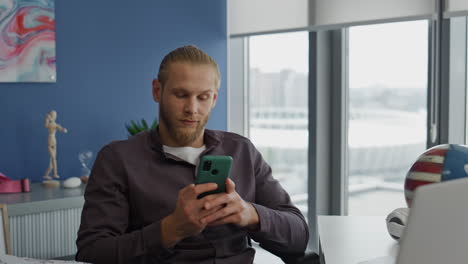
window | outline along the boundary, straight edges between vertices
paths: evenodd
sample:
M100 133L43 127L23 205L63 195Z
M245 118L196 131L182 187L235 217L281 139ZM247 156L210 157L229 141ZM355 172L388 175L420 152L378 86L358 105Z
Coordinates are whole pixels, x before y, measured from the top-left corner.
M315 229L317 215L339 214L362 215L386 215L396 207L406 207L403 188L407 171L419 155L429 146L446 143L462 144L468 142L468 104L465 100L468 89L468 28L467 9L438 1L436 5L420 1L409 10L404 3L391 4L400 11L387 13L389 5L372 4L364 14L351 17L342 16L352 5L337 9L334 4L324 4L320 6L325 12L314 12L312 26L308 40L305 32L246 37L250 34L258 34L258 28L231 36L231 42L236 42L237 49L230 49L230 81L233 88L242 87L242 93L229 96L230 107L241 106L230 112L230 120L237 121L230 128L250 137L273 168L274 175L292 195L294 202L304 212L309 211L311 239L309 245L318 251L318 235ZM297 103L288 104L294 94L287 92L287 83L292 81L287 69L296 69L288 63L298 53L307 69L307 57L312 64L305 76L310 75L309 91L305 88L302 98L297 92ZM302 104L309 96L311 112L300 110ZM288 39L302 34L303 38L287 43ZM307 146L306 135L311 135L310 142L314 142L314 146ZM310 120L311 132L304 128L308 124L300 120ZM294 171L308 171L310 179ZM307 186L314 191L307 195ZM384 21L402 21L393 23L380 23ZM430 128L431 140L426 139ZM300 88L298 83L288 87ZM300 166L301 160L309 166ZM307 209L306 198L311 200ZM310 52L306 48L310 40Z
M348 215L386 215L394 209L400 207L406 207L403 190L403 185L407 170L420 154L426 149L427 113L429 23L425 21L405 22L349 27L349 102L348 125L348 151L349 155L348 176Z
M308 32L295 32L293 33L284 33L249 37L249 80L248 91L249 95L248 114L248 125L249 137L272 168L274 177L278 180L290 195L293 203L307 216L307 173L308 127Z

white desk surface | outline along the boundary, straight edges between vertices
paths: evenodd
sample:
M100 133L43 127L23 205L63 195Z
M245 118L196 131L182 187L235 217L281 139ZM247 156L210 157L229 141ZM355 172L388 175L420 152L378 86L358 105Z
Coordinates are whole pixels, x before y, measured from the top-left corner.
M326 264L357 264L361 262L373 260L378 258L390 256L396 258L398 251L398 242L391 238L387 231L385 219L385 216L318 216L318 231L322 253Z

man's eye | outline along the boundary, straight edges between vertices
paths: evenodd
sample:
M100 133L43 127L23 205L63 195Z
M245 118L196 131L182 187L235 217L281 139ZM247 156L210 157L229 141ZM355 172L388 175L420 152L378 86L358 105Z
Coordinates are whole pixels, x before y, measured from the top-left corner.
M186 94L182 93L177 93L174 95L178 98L182 98L186 96Z
M205 100L209 99L209 95L202 95L200 96L199 97L200 100Z

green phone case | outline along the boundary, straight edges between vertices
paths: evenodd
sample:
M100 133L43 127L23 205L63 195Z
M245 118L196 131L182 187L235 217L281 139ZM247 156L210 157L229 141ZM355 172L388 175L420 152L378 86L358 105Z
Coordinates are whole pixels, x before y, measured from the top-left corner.
M198 168L195 184L210 183L212 182L217 184L218 188L216 190L203 193L197 198L201 198L207 195L223 192L227 192L226 191L225 181L229 176L233 160L231 156L202 156Z

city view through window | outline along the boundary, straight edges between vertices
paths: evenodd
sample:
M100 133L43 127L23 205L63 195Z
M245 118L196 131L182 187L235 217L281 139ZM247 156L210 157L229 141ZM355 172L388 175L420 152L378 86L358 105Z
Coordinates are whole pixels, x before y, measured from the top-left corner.
M289 193L294 204L298 206L306 217L307 214L307 187L308 117L308 32L296 32L249 37L249 137L258 148L262 155L272 168L274 176Z
M249 37L249 85L248 89L249 129L249 137L259 150L264 158L272 167L273 175L288 192L293 202L302 212L307 220L307 187L308 117L308 32L295 32ZM284 263L281 259L267 252L254 243L256 250L256 261L269 264Z
M428 57L428 21L412 21L395 23L353 27L349 29L349 105L348 156L349 162L348 173L349 177L348 188L348 215L386 215L398 207L406 207L403 185L407 170L421 153L426 149Z
M414 21L353 27L349 29L348 66L349 89L348 152L348 215L385 215L396 208L405 206L403 188L404 178L409 167L426 148L426 138L428 59L428 21ZM308 32L296 32L249 37L249 137L272 167L274 176L290 194L293 201L306 216L307 208L308 103Z

